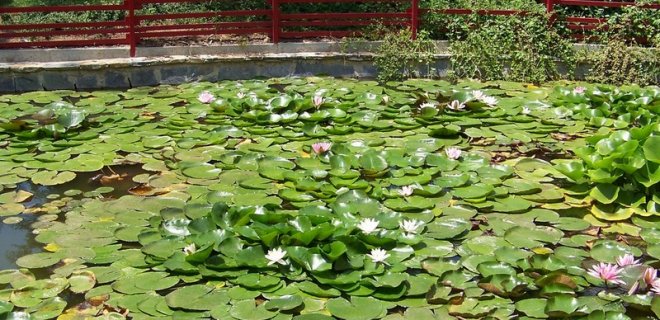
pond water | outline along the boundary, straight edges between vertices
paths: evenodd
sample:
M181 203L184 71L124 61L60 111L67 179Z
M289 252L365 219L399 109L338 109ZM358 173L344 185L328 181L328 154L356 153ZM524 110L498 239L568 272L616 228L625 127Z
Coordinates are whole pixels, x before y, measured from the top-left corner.
M660 283L652 283L650 267L660 267L660 200L653 188L659 180L660 88L612 87L558 82L542 86L505 82L450 82L422 79L382 84L372 81L311 77L187 84L114 91L83 92L61 91L0 95L0 215L5 223L0 224L0 318L65 319L150 319L159 318L264 320L273 319L408 319L517 318L626 319L658 316Z
M112 190L104 190L102 196L109 199L116 198L129 194L130 189L139 186L131 180L135 175L147 173L140 166L130 165L111 166L112 173L106 168L107 175L101 171L78 174L74 180L60 185L52 186L37 185L29 181L19 183L15 189L31 193L30 199L22 203L25 209L38 208L55 199L50 197L57 195L57 199L68 191L77 190L81 193L75 197L80 198L87 192L92 193L100 187L112 187ZM22 256L29 254L43 251L43 244L34 240L33 228L31 226L40 215L29 213L22 213L14 217L20 218L20 222L9 224L0 222L0 252L4 255L0 256L0 270L17 268L16 260ZM100 179L116 173L121 179L107 179L103 183Z

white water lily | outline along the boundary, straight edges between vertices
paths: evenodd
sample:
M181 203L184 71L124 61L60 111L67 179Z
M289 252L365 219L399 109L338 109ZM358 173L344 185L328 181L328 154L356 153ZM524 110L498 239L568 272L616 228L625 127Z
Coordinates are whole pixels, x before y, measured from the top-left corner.
M401 196L406 197L412 195L415 188L416 187L411 185L409 186L405 186L403 187L398 191Z
M404 220L401 222L399 224L401 228L405 233L412 234L416 234L418 233L420 229L424 224L423 222L415 219L411 219L413 220Z
M436 108L436 104L429 102L425 103L421 103L423 104L419 105L419 109L430 108Z
M370 254L366 255L371 258L374 263L383 263L387 265L389 265L385 260L390 257L386 250L378 248L376 248L371 250Z
M472 94L475 99L480 100L484 97L485 97L485 93L483 91L479 90L476 90L472 91Z
M481 99L480 99L482 102L490 106L495 106L498 102L498 101L495 97L491 96L485 96Z
M523 107L522 110L522 114L527 115L531 113L531 110L527 107Z
M366 218L361 221L357 226L364 234L369 234L376 231L378 228L379 223L376 219Z
M389 101L389 96L385 95L382 97L382 100L386 105Z
M195 253L197 250L196 245L193 243L191 243L183 248L183 252L185 255L189 255Z
M238 92L237 94L237 98L242 99L245 97L245 93L241 92Z
M276 263L278 263L282 265L286 265L288 263L283 259L286 255L286 251L280 248L274 248L276 249L269 250L265 256L266 259L269 260L268 265L272 265Z
M456 111L460 110L465 109L465 105L458 100L453 100L453 101L447 104L447 108Z
M455 147L449 147L445 149L445 154L446 154L448 158L455 160L459 159L461 156L462 152L459 148Z

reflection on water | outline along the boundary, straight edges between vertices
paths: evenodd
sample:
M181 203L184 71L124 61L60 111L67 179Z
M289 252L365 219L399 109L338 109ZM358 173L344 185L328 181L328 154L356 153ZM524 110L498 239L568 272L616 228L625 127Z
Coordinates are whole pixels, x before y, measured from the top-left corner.
M17 267L15 261L22 256L27 254L41 251L41 247L39 243L34 240L34 237L31 232L30 224L35 220L34 216L22 215L24 220L19 223L11 225L0 223L0 250L3 254L0 257L0 269L13 269Z
M27 208L39 207L48 202L48 195L55 194L61 194L68 190L77 189L87 193L103 186L112 186L114 190L104 195L104 197L115 198L128 194L128 189L136 186L132 179L135 175L146 173L139 165L112 166L112 173L104 168L103 172L78 173L76 179L70 182L56 186L47 186L35 185L30 180L17 185L17 190L23 190L33 194L32 198L22 204ZM31 226L38 218L39 214L21 214L22 221L16 224L9 225L0 222L0 270L17 268L15 261L22 256L33 253L42 251L43 244L35 242ZM123 176L121 180L113 180L111 184L103 184L98 177L100 173L108 175L113 173Z
M36 220L37 216L30 214L21 214L22 221L16 224L8 225L0 222L0 250L3 254L0 257L0 269L13 269L17 267L15 261L22 256L27 254L41 251L41 247L39 243L35 241L30 225ZM23 190L33 194L32 198L28 201L23 203L26 208L30 208L40 206L46 203L48 194L53 193L50 187L36 185L27 182L23 182L17 186L17 190Z

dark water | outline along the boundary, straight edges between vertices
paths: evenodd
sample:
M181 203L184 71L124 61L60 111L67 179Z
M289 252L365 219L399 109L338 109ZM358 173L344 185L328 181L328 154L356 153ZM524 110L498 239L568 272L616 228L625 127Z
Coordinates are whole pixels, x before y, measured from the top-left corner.
M5 224L0 221L0 270L17 268L15 261L22 256L29 254L43 251L43 244L35 241L31 226L41 214L20 214L22 221L16 224ZM18 184L16 189L33 193L31 200L21 203L27 208L39 207L52 200L47 197L52 194L61 194L68 190L77 189L83 192L88 192L104 186L96 177L100 174L112 174L109 170L104 168L103 172L79 173L73 181L58 186L46 186L36 185L29 181ZM104 194L106 198L117 198L127 194L130 188L138 185L131 180L135 175L146 173L139 165L112 166L113 171L122 176L123 180L104 185L114 187L114 191Z

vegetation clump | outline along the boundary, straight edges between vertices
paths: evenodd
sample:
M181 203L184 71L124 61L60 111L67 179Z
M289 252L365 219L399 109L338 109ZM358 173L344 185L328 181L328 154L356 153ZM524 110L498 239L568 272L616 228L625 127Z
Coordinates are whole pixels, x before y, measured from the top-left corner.
M11 319L94 318L332 319L465 318L526 318L619 319L660 316L658 206L657 189L660 88L562 84L538 86L503 81L454 83L425 79L379 82L311 77L190 84L93 92L34 92L0 96L4 117L1 121L0 213L8 224L35 214L31 227L39 247L15 260L16 268L0 271L0 316ZM138 184L126 194L112 192L122 178ZM41 124L67 127L56 136L42 133ZM129 164L143 169L136 176L124 176L118 168ZM72 184L104 182L98 189L71 189ZM31 207L38 192L47 192L43 206Z

